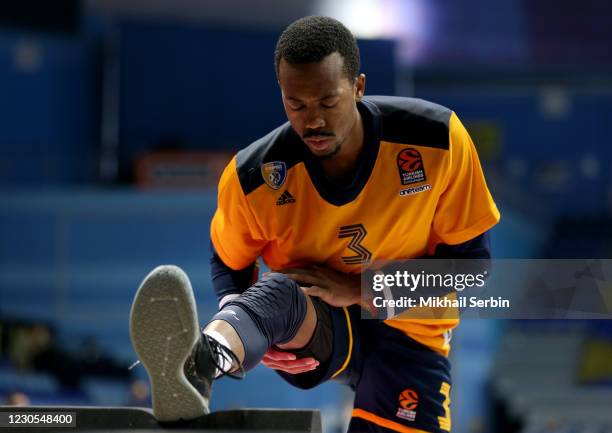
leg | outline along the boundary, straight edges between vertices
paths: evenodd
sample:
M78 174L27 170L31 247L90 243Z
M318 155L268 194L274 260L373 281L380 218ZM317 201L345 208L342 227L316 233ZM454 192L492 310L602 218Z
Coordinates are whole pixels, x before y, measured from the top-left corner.
M238 333L230 323L222 319L213 319L204 329L204 333L217 338L220 333L227 342L227 346L237 357L242 365L244 363L245 355L245 347ZM303 348L311 340L317 323L317 315L312 300L306 295L307 308L306 315L295 336L288 343L276 345L281 349L286 350Z
M276 343L289 347L298 347L311 340L317 321L313 305L295 282L280 274L273 274L261 280L236 299L227 304L213 319L202 334L199 329L194 297L187 275L176 266L161 266L152 271L144 280L135 297L130 316L130 333L134 347L149 375L151 382L154 415L161 421L195 418L208 412L208 401L211 391L213 378L243 367L247 370L257 365L268 348Z
M319 366L314 370L298 374L292 374L281 371L276 371L284 380L301 389L310 389L321 383L333 378L351 386L358 381L359 367L361 360L361 343L359 337L359 330L355 322L359 319L360 309L356 306L345 308L332 307L324 302L317 298L311 298L317 317L316 326L311 339L304 347L295 349L288 349L299 358L311 357L319 361Z
M446 433L451 430L450 409L450 364L446 357L434 352L410 338L400 331L377 321L365 320L362 324L362 332L369 345L368 350L371 354L364 362L360 379L355 391L354 409L348 431L380 433L396 432L417 433Z
M229 302L218 312L204 329L204 333L219 341L235 353L242 366L248 370L258 365L266 351L274 344L285 349L296 349L305 346L312 338L317 322L317 316L312 301L303 293L298 284L282 274L272 273L260 280L238 297Z

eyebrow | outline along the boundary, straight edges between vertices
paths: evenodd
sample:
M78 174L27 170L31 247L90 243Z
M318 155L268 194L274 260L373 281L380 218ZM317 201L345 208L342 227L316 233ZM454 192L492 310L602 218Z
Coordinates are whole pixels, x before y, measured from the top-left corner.
M337 93L332 93L334 94L329 94L322 97L318 99L318 101L322 101L328 99L339 97L339 94ZM302 102L303 101L298 98L296 98L291 96L287 96L286 99L298 102Z

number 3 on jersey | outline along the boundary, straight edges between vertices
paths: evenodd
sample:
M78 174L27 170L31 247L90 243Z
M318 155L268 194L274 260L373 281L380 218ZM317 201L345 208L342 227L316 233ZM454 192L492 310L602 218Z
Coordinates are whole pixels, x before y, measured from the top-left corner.
M354 224L340 227L339 230L338 238L351 238L347 248L356 254L353 255L340 257L345 264L365 264L370 262L372 255L372 253L364 246L361 243L367 234L365 227L361 224Z

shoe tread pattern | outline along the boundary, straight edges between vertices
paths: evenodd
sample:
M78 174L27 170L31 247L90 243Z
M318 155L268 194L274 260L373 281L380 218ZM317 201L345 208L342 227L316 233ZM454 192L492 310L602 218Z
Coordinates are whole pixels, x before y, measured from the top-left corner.
M135 351L150 377L153 413L157 420L161 422L193 419L208 413L208 403L188 381L184 373L184 365L199 337L200 332L194 295L187 275L179 267L167 265L156 268L146 277L135 295L130 316L130 335Z

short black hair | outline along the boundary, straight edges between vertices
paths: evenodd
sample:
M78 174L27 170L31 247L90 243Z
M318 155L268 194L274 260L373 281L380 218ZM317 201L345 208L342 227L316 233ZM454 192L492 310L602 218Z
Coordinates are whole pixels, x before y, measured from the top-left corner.
M282 58L290 64L296 64L322 61L325 57L337 51L344 59L344 72L351 83L357 78L360 66L360 58L359 49L355 38L351 32L339 21L329 17L319 16L309 16L297 20L288 26L278 39L275 51L275 68L278 79L279 65Z

